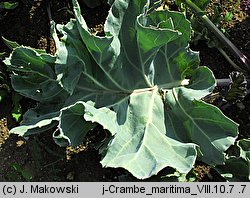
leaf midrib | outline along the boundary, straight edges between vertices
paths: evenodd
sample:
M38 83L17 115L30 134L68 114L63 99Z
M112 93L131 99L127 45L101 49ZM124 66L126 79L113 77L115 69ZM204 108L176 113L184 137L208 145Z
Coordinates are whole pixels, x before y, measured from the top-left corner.
M173 96L176 102L182 111L191 121L204 136L208 139L212 146L216 148L216 150L219 150L216 145L214 145L212 140L207 135L199 126L195 121L185 110L181 104L178 100L178 97L176 92L175 89L172 90ZM191 136L190 138L192 139Z

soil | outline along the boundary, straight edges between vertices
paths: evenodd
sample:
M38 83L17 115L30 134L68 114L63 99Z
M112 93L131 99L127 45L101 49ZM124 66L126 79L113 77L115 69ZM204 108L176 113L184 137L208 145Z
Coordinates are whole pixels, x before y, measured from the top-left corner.
M136 181L127 171L120 169L102 168L100 162L101 157L95 149L91 147L91 143L83 145L76 149L68 148L61 148L56 145L51 138L52 134L50 131L27 139L8 134L9 129L19 124L11 117L12 105L11 97L7 96L0 104L0 181L129 181ZM13 10L1 12L2 18L0 21L0 35L10 40L15 41L20 44L46 50L49 53L55 53L55 46L50 34L49 20L47 12L47 5L50 1L52 17L56 23L65 24L73 15L71 1L69 0L62 1L58 0L19 0L19 6ZM241 13L238 13L232 23L226 25L228 34L232 42L237 46L250 58L250 19L247 14L242 12L240 6L236 9ZM229 65L221 54L214 48L208 48L205 42L202 41L195 45L191 45L192 50L200 50L201 65L206 65L212 69L216 78L228 78L228 76L234 69ZM240 124L239 129L240 133L239 138L250 138L250 96L248 95L243 101L234 104L228 108L223 110L225 114L236 122ZM82 13L88 25L95 31L100 31L107 15L109 6L107 4L103 4L93 9L88 8L83 2L79 0L82 9ZM214 170L201 163L197 163L195 170L200 181L224 181ZM21 100L23 112L25 112L33 102L26 99ZM0 38L0 52L11 52ZM160 176L171 170L165 169L159 173L159 175L151 178L151 181L160 181ZM6 72L6 66L0 61L0 70ZM95 130L99 131L102 129L98 128ZM216 3L218 1L211 1Z

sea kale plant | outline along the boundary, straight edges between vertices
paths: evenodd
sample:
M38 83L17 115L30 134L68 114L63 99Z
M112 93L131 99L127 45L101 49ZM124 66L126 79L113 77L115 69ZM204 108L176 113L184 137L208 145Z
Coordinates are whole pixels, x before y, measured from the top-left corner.
M105 167L122 167L126 169L138 178L144 179L156 174L165 167L171 167L182 173L190 172L197 158L202 161L212 166L225 163L225 151L234 143L238 133L238 125L228 118L215 106L206 103L201 99L213 91L216 82L211 70L204 66L199 66L199 54L189 49L189 44L191 28L190 23L182 13L164 10L160 11L152 10L154 0L109 0L111 7L104 28L105 36L98 36L91 33L82 15L78 2L73 0L75 18L65 25L57 25L56 30L52 21L52 32L57 48L55 56L42 51L23 46L16 47L9 57L5 59L5 63L13 73L11 79L13 88L22 95L37 101L37 106L27 111L20 126L12 129L11 133L27 136L43 132L49 129L55 129L53 136L55 142L61 146L71 145L76 146L80 144L86 135L98 124L110 132L112 137L102 150L103 157L101 164Z

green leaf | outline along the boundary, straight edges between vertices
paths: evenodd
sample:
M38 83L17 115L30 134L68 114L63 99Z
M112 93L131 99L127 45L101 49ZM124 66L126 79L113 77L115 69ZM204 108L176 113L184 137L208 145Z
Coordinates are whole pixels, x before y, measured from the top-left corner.
M192 2L196 4L200 9L204 10L206 7L210 2L210 0L192 0Z
M13 106L12 113L12 117L17 121L15 122L19 122L22 115L22 109L20 103L20 101L23 97L20 95L14 92L12 95L12 102Z
M60 87L59 83L56 79L55 71L53 67L55 64L55 58L50 55L46 54L40 54L34 50L30 48L21 46L16 48L12 53L9 58L6 58L4 62L12 71L15 71L15 74L11 76L12 85L14 89L22 95L41 102L48 102L56 100L60 101L62 99L66 96L66 92Z
M233 13L231 12L227 12L225 16L225 21L227 21L227 22L232 20L233 18Z
M71 113L75 109L74 123L71 122L70 126L74 125L77 129L84 124L84 121L77 122L84 117L86 121L100 123L104 128L109 130L115 136L110 145L106 155L101 163L105 166L114 167L123 167L130 171L135 176L139 178L146 178L156 173L164 167L169 166L176 168L182 172L188 172L192 167L196 157L195 144L184 144L167 137L165 134L165 128L163 120L159 117L164 117L164 112L162 105L161 98L156 90L152 93L136 93L130 96L130 108L127 109L127 119L125 123L121 124L117 123L115 113L107 108L103 108L97 109L87 103L79 102L70 107ZM144 105L149 103L151 104L146 109ZM74 117L67 114L63 116ZM155 146L158 144L162 146ZM135 120L132 123L131 120Z
M89 131L98 124L109 131L112 137L107 145L101 162L104 167L121 167L126 169L138 178L148 178L169 165L181 174L186 174L191 170L198 156L203 161L212 165L224 163L225 150L234 143L238 133L237 124L222 114L219 109L202 101L204 97L212 92L216 82L212 72L206 67L199 67L199 60L198 53L190 50L188 46L191 28L188 20L180 13L167 11L148 11L155 1L139 0L120 0L110 1L112 5L104 27L105 36L100 37L91 33L81 13L80 7L77 1L73 0L75 18L65 25L57 25L55 31L55 25L52 21L52 34L56 44L57 51L55 57L27 47L20 46L14 49L11 56L4 61L9 69L13 71L12 82L13 88L23 95L39 102L37 107L28 111L25 115L21 126L11 130L11 133L16 133L20 135L31 135L56 127L53 136L57 144L62 146L69 145L76 146L82 142Z
M31 181L33 177L33 175L30 170L27 170L20 165L16 163L14 163L13 165L12 163L12 167L17 173L21 174L24 179L26 179L26 181Z
M7 45L8 48L12 50L18 47L20 47L20 46L17 42L11 41L3 37L2 38L3 42Z
M17 2L12 2L14 3L8 2L0 2L0 8L5 9L12 10L10 9L14 9L20 4Z
M173 139L168 136L166 127L164 123L164 110L161 97L157 89L152 92L140 93L135 93L130 96L128 108L126 114L126 121L120 125L112 142L111 143L106 155L101 163L105 166L114 167L123 167L131 172L135 176L141 179L149 177L159 172L163 167L170 166L178 170L183 173L188 172L193 166L196 156L196 145L187 143L188 144L182 143ZM116 123L111 123L112 125Z
M0 60L4 59L7 55L7 53L6 52L2 52L1 54L0 52Z
M82 143L82 141L86 135L89 130L93 129L96 125L96 124L89 122L87 122L84 118L84 108L81 104L78 104L65 108L61 110L59 126L60 130L59 134L55 132L53 136L56 142L60 145L62 144L62 143L61 139L64 138L68 140L69 141L65 143L65 145L69 145L69 144L76 147L77 146ZM60 139L58 143L57 139Z
M189 89L183 88L175 88L168 92L166 96L166 101L167 107L170 111L166 111L166 124L170 137L180 140L184 142L191 142L195 143L199 146L203 156L201 156L202 161L211 165L222 164L224 163L224 153L234 142L237 129L238 125L228 118L224 116L218 108L206 103L196 100L201 97L201 92L197 92Z
M20 105L18 105L14 106L14 108L12 110L12 117L16 120L14 121L19 122L22 114L22 110Z
M237 71L230 73L229 78L230 76L231 83L229 87L229 89L227 93L226 94L225 98L228 102L233 103L239 102L243 100L247 94L247 80L244 74L239 72L235 72Z
M28 110L23 116L23 121L21 122L21 126L16 127L12 129L11 128L11 133L21 135L19 136L24 136L33 135L39 133L44 132L58 125L59 119L60 109L61 109L63 105L61 104L47 104L49 103L45 104L47 105L41 104L34 108Z
M226 157L226 161L224 166L216 166L216 170L228 180L231 181L250 181L250 139L242 139L238 141L228 150L228 154ZM227 177L228 173L232 174L232 176L231 177Z
M162 177L161 180L165 182L193 182L197 181L197 177L193 169L187 174L182 174L178 172L174 171L176 172L170 173Z

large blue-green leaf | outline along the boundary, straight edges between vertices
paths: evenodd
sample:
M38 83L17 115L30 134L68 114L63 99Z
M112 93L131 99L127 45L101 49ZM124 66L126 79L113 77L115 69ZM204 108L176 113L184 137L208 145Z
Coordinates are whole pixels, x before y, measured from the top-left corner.
M224 165L222 166L217 166L216 169L222 176L226 179L230 181L250 181L250 139L242 139L238 141L232 147L231 146L227 152L226 161Z
M90 123L99 123L111 132L115 136L109 146L108 151L101 163L105 166L114 167L123 167L130 171L135 176L139 178L147 178L156 173L167 165L175 168L181 172L188 172L192 167L196 158L196 145L189 143L182 143L166 136L166 130L164 120L164 110L162 100L156 88L153 92L149 91L144 93L135 93L130 96L130 103L126 113L126 120L124 124L119 124L116 119L116 113L105 107L98 109L89 104L83 102L79 102L63 110L61 116L61 120L67 120L68 123L66 127L61 126L61 130L67 132L68 126L72 126L73 121L77 127L70 130L82 129L82 133L84 133L84 126L86 121ZM74 121L70 120L74 117ZM79 130L77 135L80 135Z
M185 142L191 142L195 143L200 146L200 149L203 155L201 156L201 160L211 165L223 164L225 159L224 152L234 143L235 139L235 132L237 129L237 124L228 118L224 116L221 111L217 108L209 104L207 104L202 101L197 100L202 96L202 92L193 92L195 91L190 89L184 88L174 88L166 94L166 103L168 110L164 113L166 113L166 123L170 137Z
M31 48L21 46L15 48L11 55L3 62L15 73L11 77L12 85L15 90L24 96L28 97L34 100L41 102L57 102L63 100L67 95L64 89L61 88L58 81L56 80L56 76L54 70L55 61L55 57L45 53L40 54L36 51Z
M67 146L70 142L70 145L75 146L77 146L82 143L83 140L89 130L93 129L96 124L91 122L87 122L84 118L84 107L79 104L75 104L77 105L66 107L61 110L59 126L60 130L58 135L56 130L53 136L55 140L59 145L63 145L63 139L65 139L65 146Z
M157 11L149 12L149 7L155 3L149 0L118 0L110 1L112 5L104 27L104 36L100 37L91 33L81 13L80 7L76 0L73 0L75 18L65 25L57 25L57 29L60 34L60 39L54 28L54 23L52 23L52 33L56 43L57 51L55 57L29 48L21 47L15 48L12 54L5 62L14 73L14 78L19 79L12 81L13 87L23 95L43 103L39 107L28 112L22 125L10 131L22 135L34 134L57 124L57 128L53 135L56 142L62 146L68 144L76 146L83 140L87 133L98 123L110 132L113 137L109 143L101 162L104 167L121 167L125 168L138 178L146 178L157 173L166 166L170 166L182 173L187 173L192 167L197 157L212 165L224 163L224 152L234 141L237 136L237 124L223 115L219 109L203 102L202 98L211 93L215 85L215 80L211 71L206 67L199 67L199 60L198 53L189 49L188 45L191 29L189 21L181 13L168 11ZM57 105L57 108L46 109L46 105ZM39 111L39 116L32 118L32 114L36 115ZM37 95L37 90L43 90Z
M189 143L184 144L184 143L168 137L168 131L164 122L164 109L161 96L157 89L143 93L134 93L130 96L129 103L126 113L126 121L122 124L119 125L118 131L116 131L116 135L110 145L106 155L102 161L103 166L116 167L123 167L130 171L135 176L142 179L158 173L162 169L167 166L175 168L181 172L188 172L192 167L196 158L196 145Z

